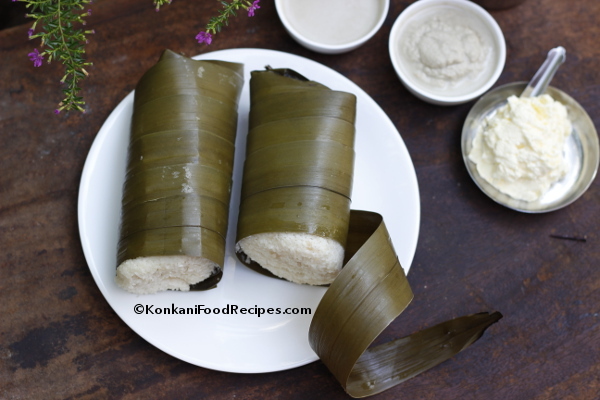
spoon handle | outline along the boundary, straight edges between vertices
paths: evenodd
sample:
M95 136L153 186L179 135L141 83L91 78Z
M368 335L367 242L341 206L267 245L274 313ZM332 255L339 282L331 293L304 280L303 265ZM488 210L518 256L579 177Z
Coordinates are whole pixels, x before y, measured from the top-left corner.
M534 97L543 93L554 76L558 68L566 59L566 50L561 46L559 46L550 50L546 59L522 93L520 97Z

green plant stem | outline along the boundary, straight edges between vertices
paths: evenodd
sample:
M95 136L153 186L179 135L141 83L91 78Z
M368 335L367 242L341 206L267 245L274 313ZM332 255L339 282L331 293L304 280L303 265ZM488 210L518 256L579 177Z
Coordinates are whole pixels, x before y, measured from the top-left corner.
M248 9L252 4L252 2L247 0L233 0L230 4L224 1L220 1L223 6L223 10L220 11L218 16L211 17L206 27L206 32L210 33L215 34L220 31L223 26L227 26L229 18L236 16L236 11L241 8Z
M38 63L34 62L34 66L40 66L44 56L47 56L47 62L57 59L64 65L65 69L64 75L60 82L67 85L63 90L64 98L59 104L55 112L58 113L63 110L72 110L85 111L83 107L85 103L79 93L81 89L78 84L81 79L85 78L88 74L85 67L92 64L83 58L85 51L86 35L94 31L73 28L76 24L85 25L84 19L90 12L82 12L85 4L89 4L90 0L23 0L30 11L28 16L35 19L29 34L31 39L40 38L42 47L46 49L39 56ZM39 33L31 34L38 24L42 25Z
M62 24L61 14L59 11L57 14L58 25L58 29L60 32L60 36L64 53L61 57L63 64L67 66L67 76L71 76L71 81L68 86L69 90L65 91L66 97L59 105L60 108L66 105L66 108L71 109L76 109L83 112L84 110L82 106L84 102L76 98L80 90L77 86L79 79L81 79L76 72L81 70L86 77L88 74L83 65L91 65L91 63L84 63L79 67L71 67L77 65L78 65L73 56L73 53L67 44L65 38L66 36ZM58 8L61 9L61 0L58 0Z

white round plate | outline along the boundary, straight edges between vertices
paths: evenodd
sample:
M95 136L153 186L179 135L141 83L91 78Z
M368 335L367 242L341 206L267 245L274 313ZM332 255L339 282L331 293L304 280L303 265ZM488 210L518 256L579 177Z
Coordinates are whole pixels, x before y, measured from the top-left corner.
M114 282L121 202L133 100L133 91L115 108L98 133L87 158L82 175L78 204L79 229L83 250L92 275L105 298L122 320L145 340L168 354L192 364L220 371L251 373L279 371L303 365L319 359L308 344L308 331L312 316L326 288L301 285L266 277L249 269L239 262L234 253L234 246L249 108L249 88L250 70L263 70L266 65L276 68L290 68L333 89L354 93L358 98L355 172L352 208L378 212L382 214L401 262L407 273L415 253L420 225L420 205L417 179L410 156L396 128L380 107L362 90L348 79L327 67L305 58L281 52L259 49L230 49L199 55L195 59L217 59L245 64L245 81L240 104L229 228L223 278L217 288L202 292L166 292L150 295L134 295L119 288ZM287 314L270 315L242 314L241 308L254 310L270 308L310 308L311 315ZM217 308L226 311L238 307L237 313L157 314L156 309L188 309L192 311ZM136 306L145 312L136 314Z

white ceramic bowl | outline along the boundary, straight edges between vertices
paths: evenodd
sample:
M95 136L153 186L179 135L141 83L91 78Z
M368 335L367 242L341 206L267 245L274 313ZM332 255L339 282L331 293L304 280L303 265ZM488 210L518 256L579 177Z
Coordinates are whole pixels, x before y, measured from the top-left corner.
M275 0L276 8L281 21L288 33L301 45L313 51L326 54L338 54L351 51L362 45L375 35L384 22L389 10L390 0L315 0L311 1L299 0Z
M418 0L410 5L402 12L393 25L389 39L389 51L391 60L398 76L406 88L417 97L427 102L439 105L455 105L465 103L479 97L492 87L499 77L504 67L506 56L506 46L503 34L499 26L492 16L480 6L468 0ZM414 71L423 71L422 67L417 69L406 52L406 47L411 37L417 35L414 33L430 20L434 14L447 16L451 14L457 25L463 26L475 32L487 46L488 51L483 70L474 76L469 76L452 85L434 87L417 75Z

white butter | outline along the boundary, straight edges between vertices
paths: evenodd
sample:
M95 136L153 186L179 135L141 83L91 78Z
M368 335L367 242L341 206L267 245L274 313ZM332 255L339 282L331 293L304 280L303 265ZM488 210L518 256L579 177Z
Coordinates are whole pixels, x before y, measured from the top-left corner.
M569 167L564 156L565 142L572 130L566 107L547 94L536 97L528 98L509 97L508 103L487 119L474 138L472 150L469 154L469 159L476 163L479 175L500 191L518 200L535 201L548 191L553 184L565 176Z

